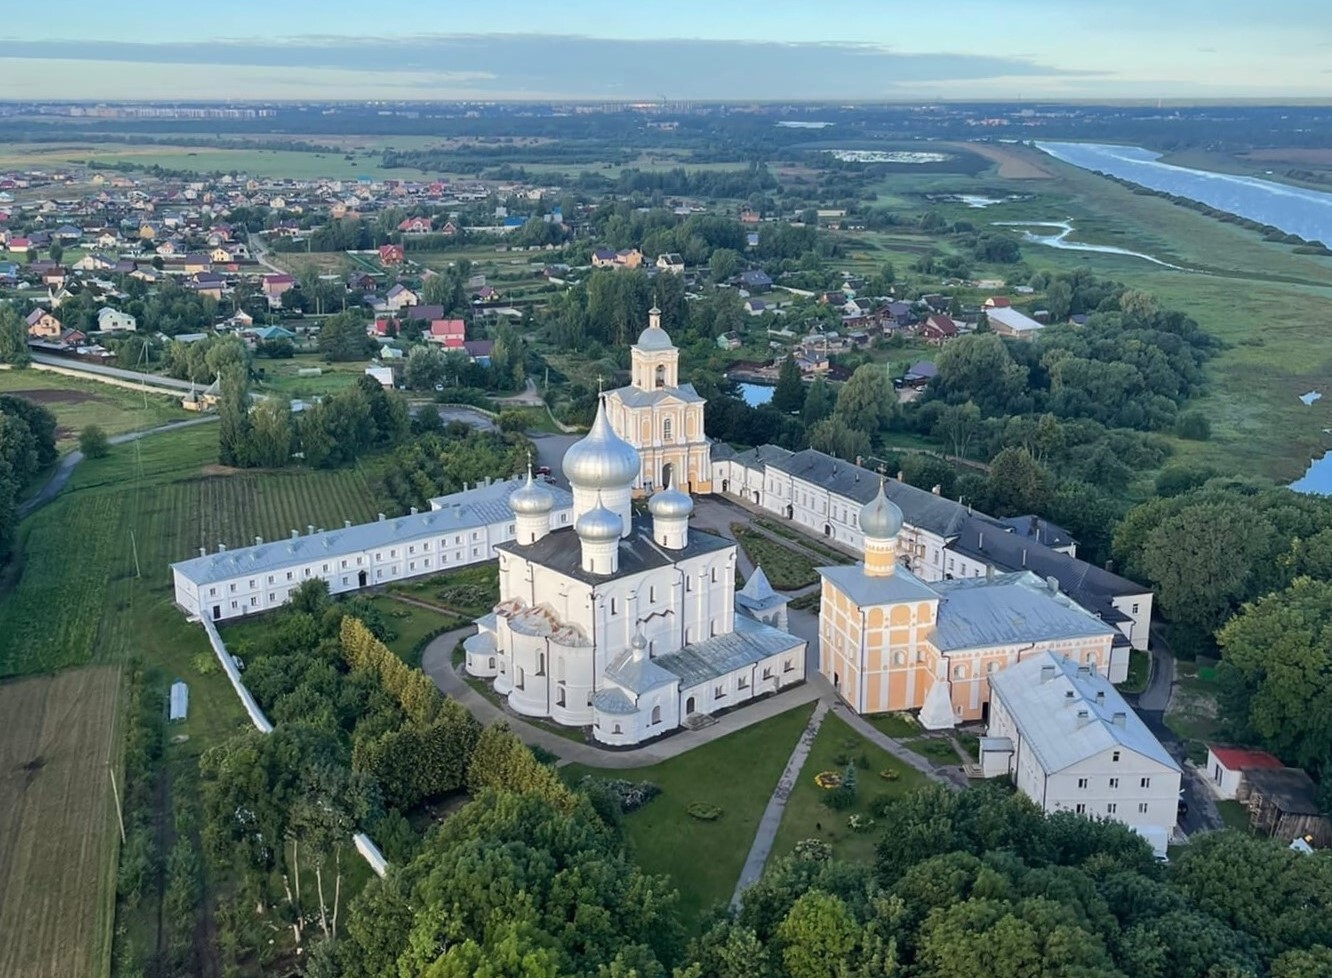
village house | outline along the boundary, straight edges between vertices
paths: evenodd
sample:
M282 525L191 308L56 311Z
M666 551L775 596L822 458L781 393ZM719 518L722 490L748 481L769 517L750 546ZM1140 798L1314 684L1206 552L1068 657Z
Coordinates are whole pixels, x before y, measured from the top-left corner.
M378 257L381 265L387 266L401 264L404 259L404 247L400 244L385 244L378 247ZM371 281L371 287L373 287L373 278Z
M60 320L50 312L39 307L33 309L26 318L27 332L31 338L48 340L59 338L63 331L63 326Z
M1278 769L1285 767L1279 759L1265 751L1229 746L1208 744L1206 762L1203 772L1212 791L1222 799L1232 800L1237 798L1246 772L1263 769Z
M110 307L103 307L98 312L97 316L98 330L102 332L112 332L133 331L137 330L137 322L134 316Z
M407 218L397 224L397 230L402 233L407 234L424 234L429 233L432 229L432 225L431 220L427 217L416 216Z
M399 282L390 288L386 296L386 307L392 311L398 311L411 306L420 305L421 299L418 293Z
M447 349L459 349L463 347L466 340L466 331L464 319L441 319L431 322L425 338L430 342L438 344Z
M282 296L296 286L293 276L286 274L270 274L263 276L261 283L262 292L268 299L270 306L277 306Z
M918 334L921 339L933 345L942 345L957 336L959 332L957 325L949 316L939 313L934 313L927 316L924 322L919 329Z
M666 253L658 255L654 266L660 271L675 274L684 274L686 267L685 262L682 256L677 253Z
M986 308L986 317L991 331L998 335L1011 338L1027 340L1032 338L1043 328L1043 324L1008 306L995 306Z

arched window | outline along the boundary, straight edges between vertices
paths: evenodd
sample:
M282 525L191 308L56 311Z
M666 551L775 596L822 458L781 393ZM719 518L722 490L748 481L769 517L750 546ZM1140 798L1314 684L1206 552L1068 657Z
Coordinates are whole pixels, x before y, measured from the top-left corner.
M659 705L653 707L651 714L651 723L654 725L661 723L661 707Z
M621 726L619 723L614 723L612 733L617 735L622 733Z
M953 671L954 679L960 679L965 678L967 674L967 669L965 665L956 665Z
M668 441L672 439L672 419L668 417L663 420L663 440Z
M666 371L666 366L660 364L656 367L655 374L655 387L659 389L665 387Z
M905 664L905 653L901 651L893 652L893 664L896 666L901 666Z

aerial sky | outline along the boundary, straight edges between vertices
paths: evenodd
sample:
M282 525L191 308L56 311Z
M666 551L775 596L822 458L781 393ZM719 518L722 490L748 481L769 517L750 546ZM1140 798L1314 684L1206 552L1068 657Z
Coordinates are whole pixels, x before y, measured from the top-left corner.
M219 5L139 0L132 4L50 0L9 5L0 21L0 99L740 99L1317 98L1332 97L1332 14L1326 0L948 0L706 0L625 3L530 0L431 3L420 0L236 0Z

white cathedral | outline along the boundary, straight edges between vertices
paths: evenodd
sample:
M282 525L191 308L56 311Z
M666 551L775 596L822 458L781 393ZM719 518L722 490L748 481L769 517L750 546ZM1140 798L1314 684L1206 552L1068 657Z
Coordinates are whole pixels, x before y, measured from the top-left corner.
M511 541L497 544L501 600L492 613L477 620L478 633L464 642L468 673L493 680L495 689L517 713L590 729L595 739L609 745L634 745L805 680L805 642L769 622L784 623L785 602L756 576L741 594L735 591L736 543L689 527L692 496L668 484L649 496L647 516L635 516L630 500L643 481L643 460L638 450L617 435L609 419L605 397L587 436L569 448L562 465L573 494L572 526L558 528L551 523L557 500L549 488L531 479L509 497L518 530ZM656 321L644 335L663 330Z

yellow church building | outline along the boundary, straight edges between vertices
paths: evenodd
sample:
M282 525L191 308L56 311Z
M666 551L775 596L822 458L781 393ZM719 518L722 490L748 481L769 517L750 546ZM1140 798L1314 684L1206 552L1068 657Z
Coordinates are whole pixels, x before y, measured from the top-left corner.
M631 349L632 369L630 385L607 392L604 398L607 414L615 434L635 448L641 457L641 472L633 487L636 494L650 493L669 484L689 493L711 493L710 444L704 433L704 400L689 383L679 383L679 353L661 325L661 311L655 307L649 311L649 323Z
M877 496L862 508L858 520L865 537L864 560L859 564L819 568L822 579L818 667L843 699L859 713L918 710L923 727L941 730L961 722L988 720L989 676L1010 665L1050 652L1106 675L1116 630L1059 591L1058 585L1028 571L925 583L899 562L898 537L903 525L902 511L885 496L882 481Z

